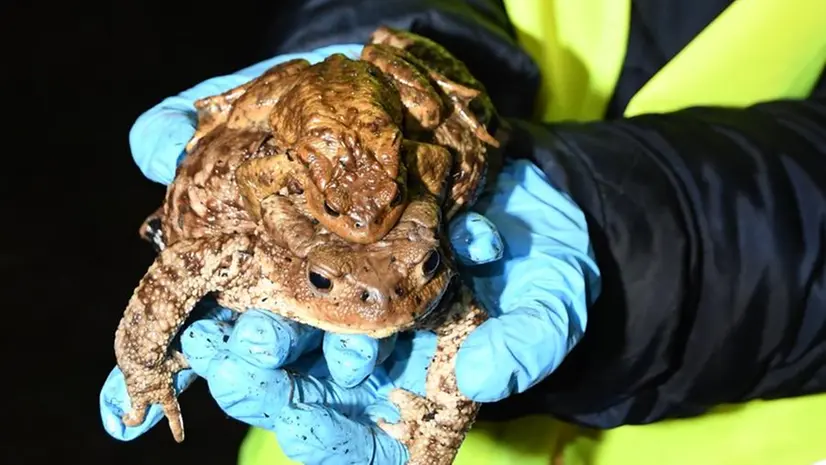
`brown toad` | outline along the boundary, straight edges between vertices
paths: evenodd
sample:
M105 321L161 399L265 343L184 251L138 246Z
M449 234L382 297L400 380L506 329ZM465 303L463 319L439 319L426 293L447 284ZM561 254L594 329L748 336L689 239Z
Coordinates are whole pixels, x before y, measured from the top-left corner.
M258 206L263 198L282 189L291 178L306 197L309 212L330 231L351 242L369 243L379 239L395 224L405 207L407 178L403 151L413 145L436 145L455 152L448 209L451 214L474 201L483 187L487 173L498 171L499 145L504 136L504 128L498 128L496 139L485 128L497 122L495 111L481 84L472 77L464 65L439 45L418 36L381 27L364 48L360 60L352 60L341 54L334 54L314 66L300 59L276 65L257 79L219 95L195 102L199 113L199 129L188 148L217 125L225 122L231 128L254 128L273 131L272 151L288 156L254 162L266 165L250 171L270 172L274 169L290 175L242 181L258 194L258 198L247 198ZM301 169L284 165L298 161Z

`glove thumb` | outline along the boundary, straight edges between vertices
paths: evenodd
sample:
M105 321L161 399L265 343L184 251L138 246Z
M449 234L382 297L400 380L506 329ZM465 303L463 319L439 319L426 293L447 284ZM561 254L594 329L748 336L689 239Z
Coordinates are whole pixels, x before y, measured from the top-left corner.
M485 264L499 260L503 254L504 246L497 227L483 215L475 212L467 212L456 216L449 224L449 239L458 259L463 265L470 266Z
M575 342L568 339L568 323L564 317L545 309L519 308L486 321L478 328L470 333L457 354L456 370L458 387L463 394L478 402L495 402L516 393L523 392L548 376L562 361Z

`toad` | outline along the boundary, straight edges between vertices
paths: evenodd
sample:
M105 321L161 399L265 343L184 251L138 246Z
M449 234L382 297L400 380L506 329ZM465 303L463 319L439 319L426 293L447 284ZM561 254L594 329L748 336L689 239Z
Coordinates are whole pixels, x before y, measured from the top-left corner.
M407 175L404 164L404 150L417 150L411 145L438 145L454 153L454 162L450 173L452 186L447 208L451 214L472 203L485 184L486 175L499 169L499 148L506 132L502 126L497 128L495 138L486 129L497 122L495 110L482 85L475 80L464 65L438 44L416 35L387 28L379 28L364 48L360 60L352 60L341 54L334 54L313 66L301 58L274 66L258 78L222 94L197 101L199 128L189 145L189 149L217 125L224 123L229 127L271 130L273 151L287 156L253 161L240 182L250 187L252 212L260 217L267 213L257 211L263 198L281 190L288 181L301 188L305 196L309 212L330 231L351 242L370 243L383 237L399 218L405 206ZM253 178L255 173L281 171L283 176Z

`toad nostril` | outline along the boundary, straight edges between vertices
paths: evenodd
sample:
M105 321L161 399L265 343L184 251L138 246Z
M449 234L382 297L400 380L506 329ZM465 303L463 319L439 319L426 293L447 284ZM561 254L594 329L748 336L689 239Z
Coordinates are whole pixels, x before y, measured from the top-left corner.
M405 295L405 291L401 284L397 284L394 289L395 294L399 297L403 297Z
M431 276L437 269L440 264L440 255L438 251L432 250L428 255L423 263L422 270L425 276Z
M390 206L393 207L397 206L402 203L403 197L403 192L400 185L399 187L398 185L396 193L394 197L391 202Z
M362 302L366 302L370 297L370 293L366 290L365 290L361 292L360 298Z
M326 201L325 200L324 205L325 212L329 215L334 217L338 217L339 216L339 212L330 206L330 204Z

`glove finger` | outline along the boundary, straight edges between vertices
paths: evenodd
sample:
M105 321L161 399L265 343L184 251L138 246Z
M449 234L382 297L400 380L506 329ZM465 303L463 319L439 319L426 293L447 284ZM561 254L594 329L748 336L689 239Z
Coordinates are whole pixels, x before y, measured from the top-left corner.
M115 367L110 373L105 382L99 396L99 407L103 426L109 435L116 439L123 441L130 441L140 436L157 424L164 416L161 405L150 405L143 424L129 428L123 424L122 417L131 407L124 377L119 368ZM177 396L188 388L196 378L196 374L191 370L185 370L174 375L173 384Z
M182 352L189 363L192 370L196 372L199 376L206 377L209 365L216 356L225 346L233 330L233 324L228 321L205 319L196 321L184 330L181 339Z
M372 373L377 365L383 363L393 350L396 339L395 335L380 340L364 335L342 335L330 333L325 333L323 344L323 350L329 373L338 384L344 387L352 387L360 383Z
M226 350L220 350L210 364L204 376L211 394L219 406L227 415L245 423L271 430L274 420L283 407L289 402L293 384L287 372L281 369L267 369L250 363L238 355Z
M221 408L230 416L246 423L268 429L272 429L274 419L285 405L292 401L316 403L323 403L348 415L358 415L362 413L365 406L372 403L380 386L388 382L386 376L381 370L356 387L347 389L338 385L330 378L323 379L296 373L290 373L280 368L266 367L252 363L246 358L230 350L220 350L210 363L204 377L207 381L211 394Z
M407 450L402 444L374 426L355 421L330 408L316 404L299 403L288 405L275 423L274 430L283 451L292 460L310 465L378 464L397 465L405 464L409 458Z
M437 342L437 335L430 331L423 331L407 332L399 335L394 349L385 367L387 371L387 376L390 382L384 384L380 393L386 397L391 390L398 387L421 395L425 395L425 386L427 369L434 354Z
M568 322L564 312L560 313L547 308L538 308L525 307L516 309L486 321L478 328L470 333L457 354L456 371L458 387L463 394L479 402L495 402L513 394L523 392L544 378L560 364L572 344L568 339Z
M376 424L380 421L384 421L393 424L398 423L401 419L401 413L398 407L388 400L377 399L377 401L369 406L364 410L363 417L368 421Z
M296 360L303 354L312 350L320 345L321 331L290 321L268 312L257 310L251 310L240 315L233 326L222 313L217 320L209 319L197 321L185 330L182 340L182 349L192 368L201 376L205 376L213 359L223 350L229 350L256 366L267 369L279 368Z
M195 132L196 118L194 107L190 110L191 103L186 106L174 101L172 103L160 104L141 115L136 121L130 130L129 137L130 148L134 160L143 174L152 181L167 185L173 180L177 165L182 158L186 145Z
M449 239L460 263L466 266L480 265L496 261L502 257L504 248L501 237L496 226L484 216L475 212L467 212L456 216L449 224Z
M228 340L227 349L251 363L260 367L269 369L280 368L297 360L303 355L318 348L322 342L323 332L309 326L289 320L273 313L260 310L251 310L241 315L238 319L231 335Z

